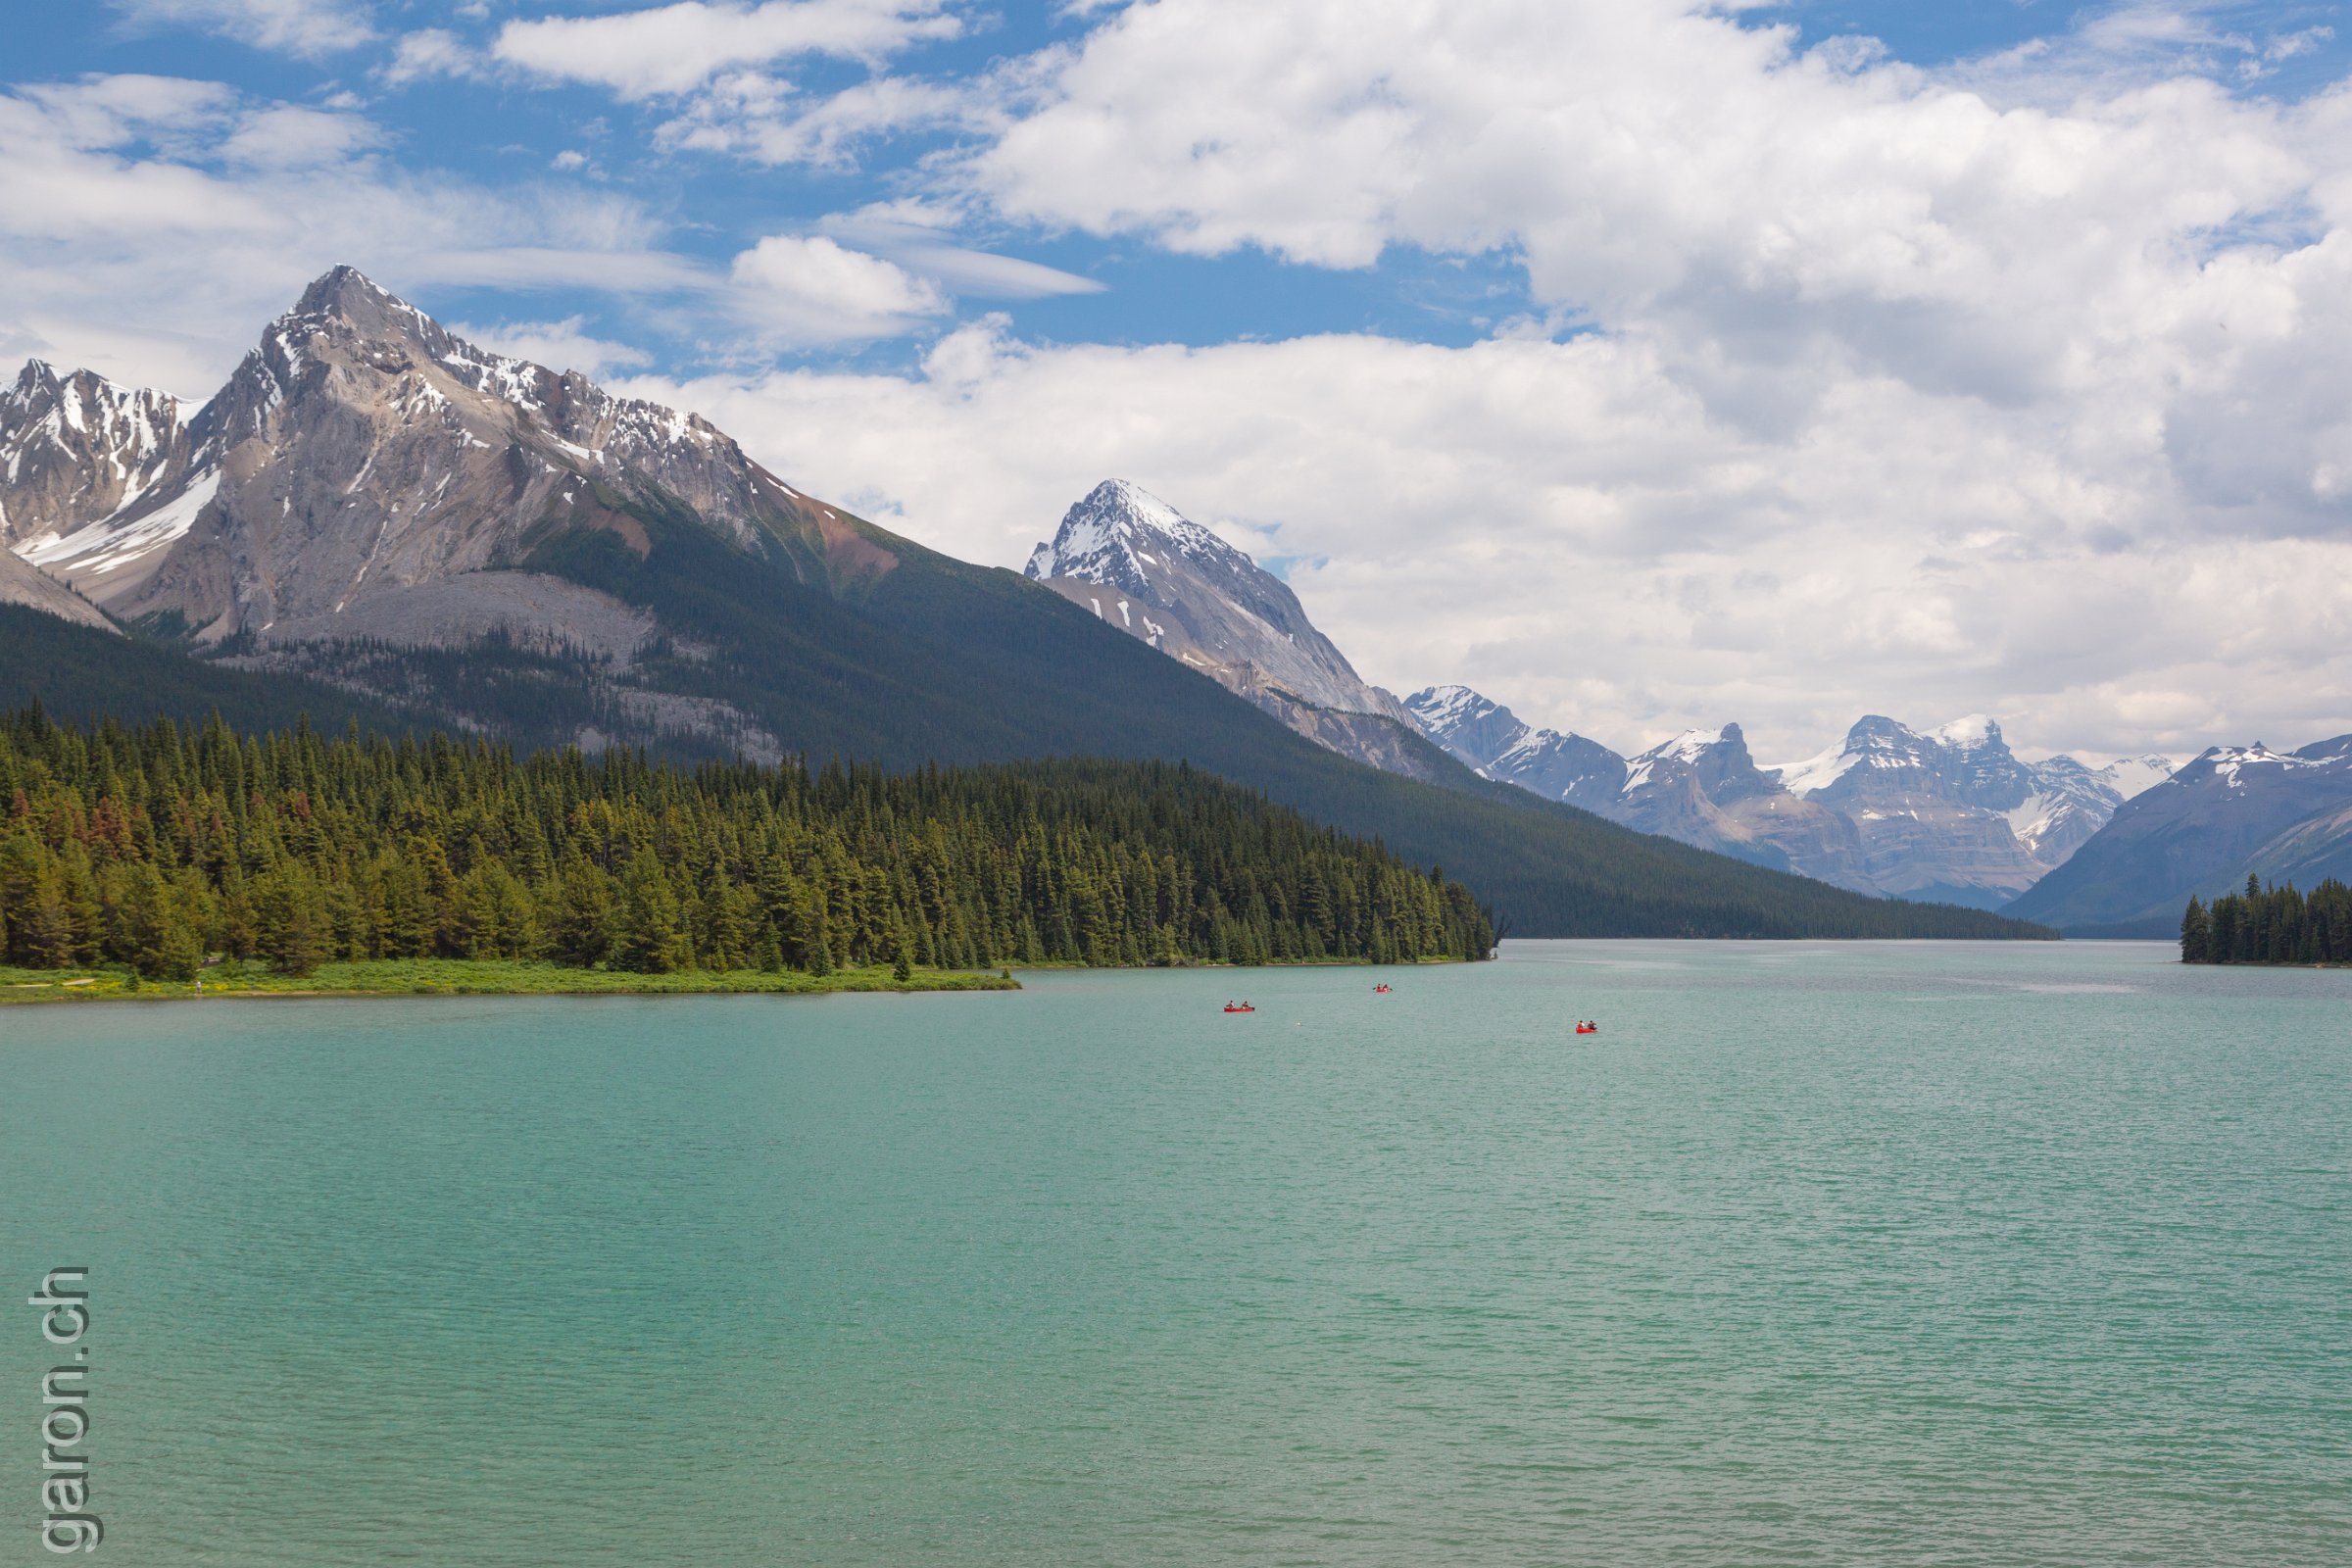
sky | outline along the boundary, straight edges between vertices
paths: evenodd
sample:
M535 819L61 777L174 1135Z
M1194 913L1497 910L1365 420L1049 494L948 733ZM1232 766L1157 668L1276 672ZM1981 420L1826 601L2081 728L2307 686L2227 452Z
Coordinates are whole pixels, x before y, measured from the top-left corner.
M933 0L100 0L66 7L10 0L0 67L0 365L36 357L203 398L312 276L347 262L476 340L709 416L788 481L960 558L1012 567L1100 478L1136 481L1278 569L1365 676L1401 693L1452 681L1625 751L1735 720L1768 763L1817 753L1865 712L1925 726L1982 710L2027 755L2191 754L2212 743L2300 744L2352 729L2352 25L2344 5L1961 0L1085 0L1027 5Z

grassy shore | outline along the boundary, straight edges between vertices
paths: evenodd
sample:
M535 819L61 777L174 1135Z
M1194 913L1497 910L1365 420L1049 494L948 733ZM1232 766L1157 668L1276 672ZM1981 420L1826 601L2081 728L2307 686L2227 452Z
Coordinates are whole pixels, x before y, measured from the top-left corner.
M845 969L823 978L795 971L693 971L654 974L576 968L527 960L404 959L321 964L313 974L298 977L279 973L262 964L226 964L204 971L201 981L134 980L122 969L24 970L0 966L0 1004L16 1003L291 996L767 994L1018 990L1018 982L992 972L916 969L907 981L895 980L890 966Z

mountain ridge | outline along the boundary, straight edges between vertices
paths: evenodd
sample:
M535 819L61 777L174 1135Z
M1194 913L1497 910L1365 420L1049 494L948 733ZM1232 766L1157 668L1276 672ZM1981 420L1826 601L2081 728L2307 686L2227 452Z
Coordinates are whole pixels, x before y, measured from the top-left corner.
M1864 715L1831 748L1799 762L1762 765L1751 759L1739 725L1685 732L1629 760L1585 737L1529 726L1498 705L1459 685L1425 688L1406 703L1440 743L1481 772L1588 808L1612 820L1865 893L1995 907L2010 903L2086 843L2129 797L2170 769L2167 760L2148 756L2093 770L2067 755L2029 764L2010 752L1997 721L1979 713L1921 731L1880 714Z

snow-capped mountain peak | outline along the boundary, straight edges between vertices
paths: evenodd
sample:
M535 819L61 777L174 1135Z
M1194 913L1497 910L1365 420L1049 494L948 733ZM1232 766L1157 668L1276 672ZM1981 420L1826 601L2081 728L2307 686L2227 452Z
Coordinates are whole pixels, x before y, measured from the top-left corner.
M1406 699L1405 705L1427 731L1440 738L1466 723L1495 712L1508 711L1470 688L1456 684L1428 687Z
M2302 753L2282 753L2269 748L2259 741L2245 747L2214 747L2198 757L2181 772L2209 774L2222 780L2229 789L2243 790L2249 773L2270 768L2288 773L2301 769L2339 767L2348 760L2341 756L2310 755L2311 748Z
M1736 723L1711 732L1695 728L1688 730L1646 754L1650 756L1670 756L1681 761L1694 762L1715 747L1726 742L1740 742L1743 738Z
M97 520L136 506L142 497L185 467L188 412L180 399L165 391L122 386L88 369L65 370L35 359L23 368L12 386L0 391L0 544L26 553Z
M2122 802L2131 800L2170 778L2177 769L2171 759L2155 754L2118 759L2096 773Z
M1024 571L1033 580L1068 577L1139 594L1151 593L1154 577L1166 581L1181 563L1227 575L1258 571L1252 559L1132 481L1108 478L1068 510L1054 539L1036 546Z
M1472 768L1493 777L1506 776L1490 768L1517 750L1557 737L1551 731L1532 729L1507 709L1470 688L1458 684L1428 687L1405 699L1403 707L1429 737Z
M1490 778L1516 785L1537 794L1607 813L1627 772L1625 760L1610 749L1580 735L1528 726L1508 709L1462 685L1428 687L1405 700L1405 708L1431 738L1466 764Z
M1054 538L1035 547L1024 573L1064 599L1236 692L1317 743L1375 765L1423 777L1443 763L1429 754L1415 720L1389 693L1362 680L1336 646L1313 625L1291 588L1241 551L1131 481L1110 478L1099 484L1066 512Z

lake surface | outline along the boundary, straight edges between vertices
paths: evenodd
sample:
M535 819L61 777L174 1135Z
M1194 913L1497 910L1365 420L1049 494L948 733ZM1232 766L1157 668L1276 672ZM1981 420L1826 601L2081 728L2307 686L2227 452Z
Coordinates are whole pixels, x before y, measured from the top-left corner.
M0 1009L0 1281L18 1303L49 1266L91 1266L95 1504L109 1531L94 1562L130 1565L1162 1564L2328 1564L2352 1562L2352 972L2182 970L2163 946L1517 944L1500 964L1426 969L1035 974L1019 996L140 1004ZM35 1544L39 1314L13 1304L0 1348L0 1563L54 1561Z

